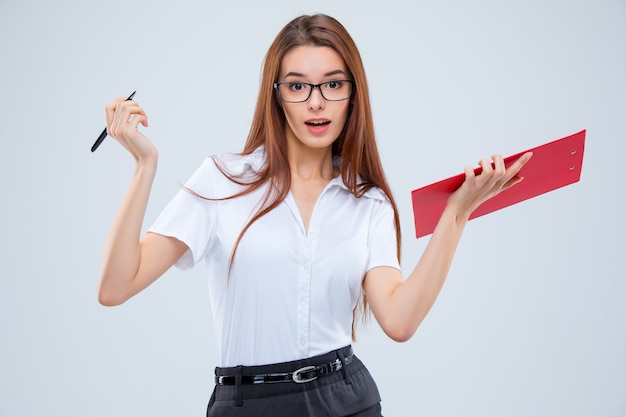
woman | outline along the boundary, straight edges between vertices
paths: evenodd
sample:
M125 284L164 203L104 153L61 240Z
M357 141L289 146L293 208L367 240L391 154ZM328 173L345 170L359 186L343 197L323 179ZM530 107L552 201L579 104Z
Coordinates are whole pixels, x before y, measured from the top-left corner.
M376 146L364 69L356 45L342 25L329 16L317 15L298 17L284 27L270 47L265 60L259 96L251 129L243 153L209 157L178 193L146 235L140 239L141 228L157 164L157 150L138 130L138 125L149 126L146 114L136 102L118 98L105 107L108 132L132 154L137 164L129 187L116 215L106 243L98 297L103 305L119 305L148 286L174 264L185 269L203 259L207 261L220 364L216 371L216 385L206 414L210 416L250 415L381 416L380 397L372 377L350 348L354 320L360 307L370 309L383 331L395 341L409 340L433 304L443 284L464 227L471 212L484 201L519 182L518 172L531 156L527 153L506 170L501 156L481 160L482 173L477 175L467 166L465 183L452 194L428 245L412 273L404 281L399 267L400 231L397 209L384 175Z

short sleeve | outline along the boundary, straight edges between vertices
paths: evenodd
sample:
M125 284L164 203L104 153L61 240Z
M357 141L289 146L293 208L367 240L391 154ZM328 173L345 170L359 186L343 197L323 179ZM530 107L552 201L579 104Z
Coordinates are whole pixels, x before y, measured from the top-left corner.
M369 236L369 257L366 270L368 271L373 268L381 266L386 266L400 269L398 258L397 247L396 232L393 207L389 201L386 199L380 202L377 213L373 216Z
M216 181L216 175L222 175L216 167L211 158L206 158L201 165L164 209L148 231L149 232L176 238L186 244L188 249L175 264L181 270L188 270L205 257L210 246L216 223L217 212L216 207L219 202L205 198L214 188Z

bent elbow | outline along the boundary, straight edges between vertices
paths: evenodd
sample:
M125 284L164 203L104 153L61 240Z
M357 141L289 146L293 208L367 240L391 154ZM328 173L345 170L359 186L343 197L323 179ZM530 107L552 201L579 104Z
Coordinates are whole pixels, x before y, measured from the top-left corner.
M99 304L106 307L112 307L117 306L123 304L123 301L119 301L115 299L101 296L99 296L98 299Z
M406 342L412 338L415 333L417 329L418 325L416 325L405 323L393 323L395 324L383 327L385 334L391 339L396 342L402 343Z
M396 342L402 343L406 342L411 339L415 332L415 330L405 329L400 329L402 330L397 330L392 332L388 332L387 334L390 338Z
M119 298L108 296L101 293L98 296L98 301L102 306L109 307L117 306L123 304L125 300L122 300Z
M101 287L98 292L98 301L102 306L111 307L120 305L124 303L128 298L119 293L111 292L113 291L108 291Z

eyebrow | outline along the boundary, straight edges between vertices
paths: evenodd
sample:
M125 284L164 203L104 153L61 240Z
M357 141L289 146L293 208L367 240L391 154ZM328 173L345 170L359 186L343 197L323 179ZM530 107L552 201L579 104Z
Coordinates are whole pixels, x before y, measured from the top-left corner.
M342 69L337 69L324 74L324 77L327 77L339 74L346 75L345 71L341 70ZM285 75L285 78L290 76L297 77L305 77L305 75L301 73L295 72L290 72Z

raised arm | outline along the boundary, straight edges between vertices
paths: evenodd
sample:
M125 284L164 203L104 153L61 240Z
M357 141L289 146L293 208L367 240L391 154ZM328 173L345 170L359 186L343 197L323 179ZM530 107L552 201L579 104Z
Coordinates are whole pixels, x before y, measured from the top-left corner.
M363 287L371 309L380 326L391 339L398 341L406 341L412 336L433 305L444 283L464 228L471 213L483 202L523 180L517 174L533 154L527 152L506 170L502 157L498 155L492 156L494 167L488 159L481 160L482 173L476 176L471 166L465 168L466 179L461 187L451 195L426 248L415 268L405 281L397 268L380 267L370 270L364 278Z
M187 246L177 239L150 233L140 240L141 229L153 181L157 168L158 152L154 146L138 129L138 124L148 127L148 120L144 111L136 102L118 98L105 107L105 111L108 133L127 149L135 159L135 168L129 185L111 226L105 245L99 283L98 299L101 304L108 306L121 304L148 286L164 273L186 251Z

